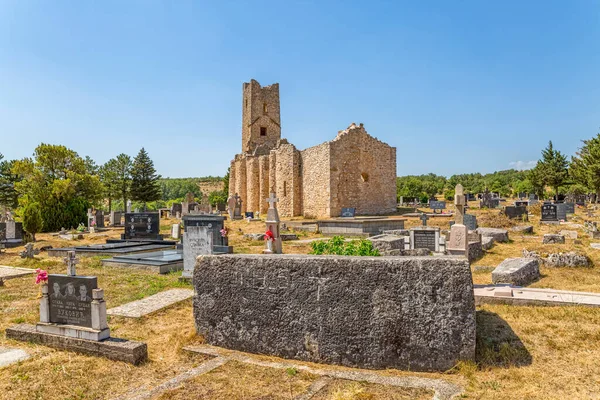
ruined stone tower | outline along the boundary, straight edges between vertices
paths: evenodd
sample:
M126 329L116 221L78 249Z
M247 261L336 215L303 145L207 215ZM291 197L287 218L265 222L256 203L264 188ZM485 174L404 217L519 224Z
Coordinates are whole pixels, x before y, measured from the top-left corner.
M258 148L257 154L266 154L276 146L277 142L281 137L279 86L278 82L269 86L262 87L256 80L252 79L249 83L243 83L242 144L242 152L250 154L254 154Z

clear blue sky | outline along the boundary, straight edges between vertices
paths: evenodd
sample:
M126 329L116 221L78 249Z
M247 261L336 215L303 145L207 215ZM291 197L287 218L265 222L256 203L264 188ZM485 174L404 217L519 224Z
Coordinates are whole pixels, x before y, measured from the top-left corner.
M166 177L224 175L231 159L241 148L241 84L255 77L263 85L280 82L283 136L302 150L330 139L352 122L363 122L369 133L397 148L398 174L490 172L536 160L549 139L563 152L573 155L582 140L594 136L600 128L600 2L596 1L272 1L60 1L0 0L0 151L9 159L28 157L39 142L63 144L102 163L122 152L135 156L142 145L149 152L159 173Z

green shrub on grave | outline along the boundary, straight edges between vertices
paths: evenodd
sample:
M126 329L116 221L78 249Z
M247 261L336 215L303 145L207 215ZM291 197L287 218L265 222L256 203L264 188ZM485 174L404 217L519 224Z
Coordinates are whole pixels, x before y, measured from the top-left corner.
M316 241L311 243L311 254L318 255L333 255L356 256L380 256L379 251L373 247L372 242L364 239L346 242L344 236L335 236L330 239L325 241Z

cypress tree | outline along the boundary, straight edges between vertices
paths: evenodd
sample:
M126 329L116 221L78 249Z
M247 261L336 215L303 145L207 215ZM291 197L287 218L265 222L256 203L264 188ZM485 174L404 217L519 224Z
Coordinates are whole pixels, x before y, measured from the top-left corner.
M159 183L160 176L156 174L156 171L150 158L143 147L135 158L131 171L131 178L132 178L130 191L132 200L144 202L144 210L146 210L146 202L155 201L161 199L161 193Z

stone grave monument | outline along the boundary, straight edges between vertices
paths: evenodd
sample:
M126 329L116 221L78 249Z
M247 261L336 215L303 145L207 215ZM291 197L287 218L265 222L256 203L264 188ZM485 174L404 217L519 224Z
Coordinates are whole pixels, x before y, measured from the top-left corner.
M111 211L110 213L109 222L111 226L122 226L122 222L123 212L119 211Z
M267 232L271 232L270 237L265 237L266 247L263 253L268 254L282 254L282 242L280 234L280 220L276 206L276 202L280 200L272 192L269 197L265 200L269 203L269 207L267 211L266 224Z
M354 218L356 213L356 208L351 208L345 207L341 209L341 215L339 215L343 218Z
M204 255L213 254L213 234L212 229L207 226L188 226L183 237L183 256L184 268L181 279L188 281L192 280L197 257L200 255Z
M26 324L17 325L6 330L6 337L12 339L37 343L61 349L71 350L88 354L106 357L110 359L128 362L134 364L138 364L147 359L147 347L145 343L110 338L110 330L107 323L106 306L103 289L98 288L97 277L93 276L76 276L76 269L77 260L74 251L70 251L65 259L67 266L67 274L49 274L47 283L42 284L41 290L42 294L40 301L40 321L34 326Z
M544 203L541 208L541 222L546 223L556 224L559 223L557 208L557 204Z
M442 210L446 209L446 202L444 201L430 200L429 203L429 208L433 210L433 211L435 214L438 209L441 213Z
M142 212L138 213L125 213L125 231L121 238L125 240L161 240L164 238L159 234L160 228L160 222L159 213L155 212Z
M461 184L457 184L455 190L455 208L456 206L455 223L451 227L449 240L447 244L447 253L454 255L464 255L468 257L469 244L468 237L468 228L464 224L464 209L466 201L463 188ZM485 191L489 194L489 191Z
M225 217L217 215L203 214L188 214L183 217L183 222L184 236L190 226L203 226L208 227L212 235L213 253L233 253L233 247L229 245L227 236L223 236L221 232L224 228Z
M227 210L230 220L233 220L236 206L236 197L231 195L230 195L227 200Z

